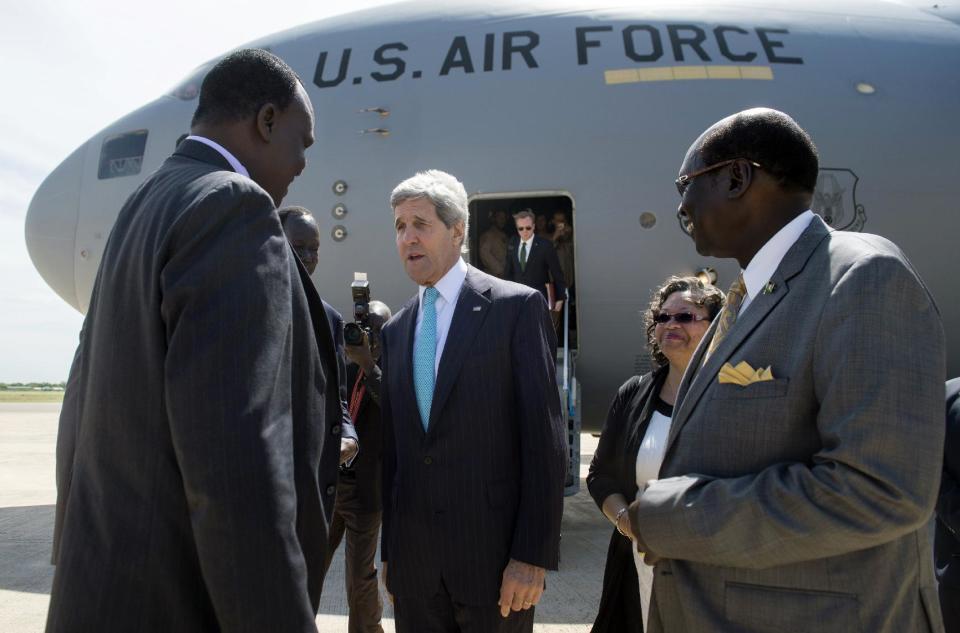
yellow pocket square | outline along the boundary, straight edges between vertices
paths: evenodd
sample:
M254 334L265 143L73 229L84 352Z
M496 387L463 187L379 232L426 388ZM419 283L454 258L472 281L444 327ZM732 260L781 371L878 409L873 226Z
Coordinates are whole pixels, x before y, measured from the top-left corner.
M756 382L769 381L774 379L770 366L754 370L746 361L742 361L733 367L729 362L724 364L719 372L718 379L719 383L724 384L736 384L740 386L747 386Z

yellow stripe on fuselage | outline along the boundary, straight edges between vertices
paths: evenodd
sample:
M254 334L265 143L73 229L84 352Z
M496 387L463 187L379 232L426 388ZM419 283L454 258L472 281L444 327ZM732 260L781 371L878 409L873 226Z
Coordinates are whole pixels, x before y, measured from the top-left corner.
M685 80L737 80L741 79L752 80L772 80L774 76L771 66L733 66L729 65L701 66L680 66L620 69L604 71L605 83L609 85L643 82Z

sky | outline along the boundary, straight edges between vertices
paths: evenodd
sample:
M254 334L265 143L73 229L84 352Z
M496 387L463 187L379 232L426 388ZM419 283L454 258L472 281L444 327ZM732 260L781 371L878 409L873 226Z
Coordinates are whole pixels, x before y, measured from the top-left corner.
M83 316L50 290L34 268L24 243L24 220L30 199L46 175L83 142L113 121L158 97L189 74L197 66L240 45L278 31L329 16L386 3L382 0L344 0L320 2L289 0L216 2L208 0L169 0L153 3L136 3L120 0L90 0L83 2L34 0L0 3L0 66L5 86L5 98L0 101L0 365L0 382L66 381Z

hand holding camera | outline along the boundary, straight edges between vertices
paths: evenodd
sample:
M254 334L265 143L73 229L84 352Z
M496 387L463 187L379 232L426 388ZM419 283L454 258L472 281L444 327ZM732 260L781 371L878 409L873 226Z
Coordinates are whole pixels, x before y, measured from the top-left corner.
M375 360L371 352L369 338L366 332L361 332L361 338L359 343L353 343L347 342L344 348L345 354L348 360L356 364L367 374L372 374L375 366ZM351 323L346 326L356 325L357 324Z

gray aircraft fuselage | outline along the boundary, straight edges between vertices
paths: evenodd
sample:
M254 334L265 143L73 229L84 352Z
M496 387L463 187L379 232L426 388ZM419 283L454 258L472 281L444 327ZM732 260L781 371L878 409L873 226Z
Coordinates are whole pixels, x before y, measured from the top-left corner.
M770 106L791 114L816 140L822 167L814 207L835 228L876 233L894 240L915 264L939 303L948 337L949 375L960 375L960 281L955 273L960 217L953 181L960 175L957 122L960 109L960 29L957 12L924 10L899 2L769 0L726 3L661 1L583 10L574 3L401 3L320 21L253 42L283 57L303 79L316 111L316 144L308 151L308 165L283 202L311 208L323 232L319 265L313 278L323 296L350 318L350 283L356 270L368 273L373 295L396 309L416 292L398 260L388 196L394 185L420 170L438 167L462 179L473 200L568 197L575 237L578 344L576 376L582 390L583 428L599 430L615 389L628 377L650 368L640 316L654 288L668 276L712 266L725 288L736 274L736 262L700 257L674 218L679 201L673 182L687 147L707 126L726 115L751 106ZM111 125L75 151L46 179L31 203L26 225L27 244L35 265L52 288L70 304L85 312L105 240L124 200L170 153L189 126L201 80L211 61L174 90Z

